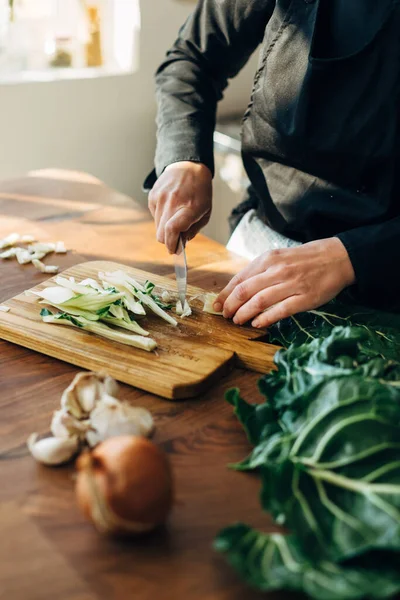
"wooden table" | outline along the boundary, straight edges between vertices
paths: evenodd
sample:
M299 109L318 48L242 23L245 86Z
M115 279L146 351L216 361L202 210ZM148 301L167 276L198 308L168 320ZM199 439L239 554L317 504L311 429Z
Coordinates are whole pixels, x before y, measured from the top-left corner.
M74 500L74 467L51 469L37 465L28 453L25 443L30 432L47 432L52 412L59 405L60 395L78 370L74 367L0 340L0 600L79 600L89 599L124 600L255 600L263 596L244 587L219 555L212 550L212 541L219 529L240 519L257 527L272 528L269 518L261 512L258 501L259 481L252 476L229 471L226 465L245 456L250 449L244 435L223 398L225 389L239 385L246 398L255 399L257 374L236 370L199 400L173 403L126 386L122 390L122 398L146 407L154 413L157 429L154 440L169 453L175 473L177 495L176 504L167 527L140 541L123 543L101 538L79 513ZM155 241L154 226L145 211L130 199L108 188L92 177L70 172L42 171L21 179L0 183L0 238L13 231L35 234L41 240L63 240L73 252L56 258L62 269L89 259L115 260L153 272L172 276L172 263L164 248ZM189 282L208 289L221 288L244 263L219 244L199 235L188 247ZM1 265L0 303L46 278L31 267L3 261Z

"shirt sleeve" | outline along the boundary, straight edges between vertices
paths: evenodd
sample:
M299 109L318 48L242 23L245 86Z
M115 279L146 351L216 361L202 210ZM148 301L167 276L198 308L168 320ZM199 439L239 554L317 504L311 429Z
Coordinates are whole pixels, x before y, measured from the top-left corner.
M357 228L337 235L344 245L348 253L356 275L356 285L354 289L357 300L365 304L374 306L383 309L396 309L400 307L400 279L397 274L400 260L400 216L389 221L374 225Z
M160 175L166 166L174 162L186 160L205 163L214 173L213 144L213 136L217 103L221 99L229 78L235 76L246 63L251 55L262 40L266 26L275 6L275 0L200 0L195 10L180 30L178 38L167 54L156 75L158 111L157 122L158 127L156 156L155 160L156 174Z

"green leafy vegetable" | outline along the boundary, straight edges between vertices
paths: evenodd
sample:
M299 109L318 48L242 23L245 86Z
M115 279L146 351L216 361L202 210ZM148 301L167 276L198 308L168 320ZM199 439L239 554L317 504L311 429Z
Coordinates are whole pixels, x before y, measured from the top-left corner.
M400 314L386 313L362 307L357 307L334 300L317 310L301 313L278 322L270 327L268 331L268 338L271 343L276 343L286 348L293 344L303 344L317 338L326 338L335 327L362 326L366 328L391 344L387 349L391 357L399 359L400 353ZM385 355L389 358L389 354Z
M282 589L305 592L309 596L318 600L360 600L364 598L388 598L400 591L400 580L398 576L398 564L395 555L385 555L385 562L366 561L358 566L338 564L326 561L311 561L298 545L296 537L290 535L272 534L268 535L254 530L242 523L227 528L220 533L215 542L215 548L226 555L230 563L251 586L266 591Z
M233 468L240 470L259 470L262 481L261 503L263 508L271 513L278 524L283 524L292 532L289 537L258 533L245 526L234 526L221 533L217 540L217 548L225 552L228 559L249 583L261 589L296 589L318 599L382 598L391 596L400 589L400 413L400 363L394 359L396 344L387 326L383 335L379 327L324 327L326 338L313 336L309 342L291 345L288 350L280 350L276 356L277 370L263 377L258 385L268 401L258 405L251 405L241 398L238 390L232 390L226 394L254 447L249 457ZM301 315L300 328L308 333L314 329Z

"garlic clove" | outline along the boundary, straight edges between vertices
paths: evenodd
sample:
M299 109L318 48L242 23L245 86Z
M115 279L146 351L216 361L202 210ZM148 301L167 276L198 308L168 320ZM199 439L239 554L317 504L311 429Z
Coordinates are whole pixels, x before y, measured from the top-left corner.
M100 384L96 376L91 375L81 379L80 383L77 384L76 389L76 396L79 403L84 413L90 413L95 407L97 401L100 395Z
M63 438L48 437L38 440L38 434L34 433L29 438L27 442L28 448L33 457L39 462L51 466L60 465L70 461L79 451L79 441L77 437Z
M149 437L154 429L154 422L151 414L146 409L133 407L125 403L120 402L114 398L104 394L103 396L90 416L91 428L86 435L86 441L90 447L94 447L99 443L109 438L125 435L144 436Z
M118 395L119 391L118 385L114 379L104 374L88 372L82 372L77 374L72 382L65 392L65 401L68 401L72 406L72 410L69 410L67 406L63 406L78 418L82 418L82 416L90 414L104 393L110 396Z
M104 390L106 394L115 398L118 398L120 391L118 383L111 377L107 375L98 374L101 379L103 384Z
M86 433L91 426L91 425L89 420L79 420L64 409L54 411L50 429L52 434L57 438L67 438L75 436L79 438L84 438Z
M150 437L154 431L155 427L154 420L152 414L146 409L142 407L133 407L123 402L123 412L127 420L132 421L136 421L138 425L140 431L140 435L146 437Z
M63 393L61 399L61 408L63 409L78 419L82 419L85 415L83 410L77 399L74 389L71 389L70 385Z

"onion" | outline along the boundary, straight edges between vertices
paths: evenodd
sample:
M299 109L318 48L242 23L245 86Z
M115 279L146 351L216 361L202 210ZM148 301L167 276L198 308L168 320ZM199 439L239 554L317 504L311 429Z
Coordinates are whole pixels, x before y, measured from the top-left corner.
M105 440L92 451L85 452L77 460L78 475L76 485L76 491L78 503L83 513L101 533L130 536L150 531L165 521L171 509L173 501L173 485L171 468L166 454L154 444L145 438L134 436L120 436Z

